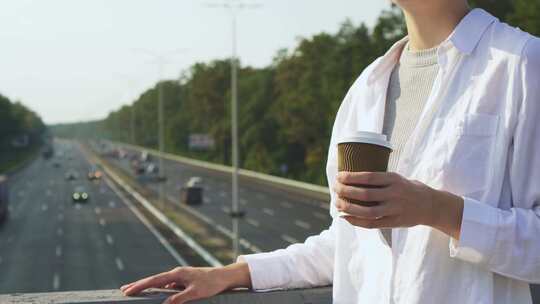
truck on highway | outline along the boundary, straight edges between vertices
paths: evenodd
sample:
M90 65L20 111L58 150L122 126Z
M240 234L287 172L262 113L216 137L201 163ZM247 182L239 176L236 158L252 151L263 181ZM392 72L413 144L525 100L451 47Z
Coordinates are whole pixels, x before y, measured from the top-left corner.
M7 177L3 175L0 175L0 224L1 224L7 219L8 209L8 192Z

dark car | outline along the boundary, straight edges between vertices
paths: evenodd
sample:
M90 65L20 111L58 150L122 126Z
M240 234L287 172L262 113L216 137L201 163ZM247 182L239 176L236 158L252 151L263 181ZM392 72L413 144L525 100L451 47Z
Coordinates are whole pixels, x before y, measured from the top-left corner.
M192 177L181 190L181 194L180 195L182 203L188 205L201 205L203 202L203 194L202 179L199 177Z
M89 199L89 194L85 190L83 187L79 186L74 191L72 195L72 199L74 203L86 203Z
M8 214L8 194L7 177L0 175L0 224L4 222L7 218Z
M131 163L131 167L135 174L137 175L141 175L145 173L146 169L144 163L141 162L137 160L133 160Z
M78 178L78 174L74 171L68 171L67 173L66 171L65 178L66 180L71 181L76 180Z

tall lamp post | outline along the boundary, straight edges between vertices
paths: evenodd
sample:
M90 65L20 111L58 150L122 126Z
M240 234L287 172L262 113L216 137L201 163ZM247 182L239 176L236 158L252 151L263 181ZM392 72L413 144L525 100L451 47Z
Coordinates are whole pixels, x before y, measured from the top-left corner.
M250 3L237 0L231 0L227 1L214 3L207 3L206 6L212 8L218 8L227 10L231 14L232 30L232 54L230 62L231 64L231 116L232 160L232 165L233 169L232 176L232 209L231 213L233 229L233 250L234 260L240 255L239 241L239 218L243 216L243 212L239 211L238 194L239 151L238 142L238 69L237 46L237 14L240 10L255 9L262 7L262 5L257 3Z
M163 86L161 82L164 66L172 55L183 53L186 51L182 49L164 53L159 53L144 49L134 49L134 51L142 53L153 58L158 68L158 80L157 84L158 88L158 104L157 108L158 120L158 147L159 151L158 156L159 160L158 171L158 180L165 182L166 179L165 170L163 163L164 148L165 144L164 139L164 103ZM159 201L162 208L164 208L164 188L163 183L160 183L159 190Z

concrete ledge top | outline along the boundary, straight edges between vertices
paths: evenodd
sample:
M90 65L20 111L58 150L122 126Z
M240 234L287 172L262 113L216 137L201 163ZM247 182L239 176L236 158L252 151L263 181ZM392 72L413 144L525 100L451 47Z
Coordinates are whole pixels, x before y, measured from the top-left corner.
M80 291L45 293L19 293L0 295L0 303L5 304L11 303L16 304L68 304L66 303L89 304L122 303L131 304L160 304L169 296L175 292L165 290L151 289L146 291L138 297L124 297L119 290ZM210 299L190 302L194 304L272 304L276 303L281 304L328 304L332 302L332 291L331 287L322 287L324 288L290 290L284 291L276 291L264 293L256 293L244 290L233 291L218 295Z

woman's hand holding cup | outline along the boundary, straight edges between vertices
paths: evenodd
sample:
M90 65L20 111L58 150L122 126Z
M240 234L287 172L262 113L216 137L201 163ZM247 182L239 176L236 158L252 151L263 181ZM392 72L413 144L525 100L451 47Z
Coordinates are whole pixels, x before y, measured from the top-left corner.
M436 228L459 240L459 236L463 206L463 199L450 193L433 189L421 182L409 180L396 173L380 172L339 172L333 189L337 195L336 206L339 211L345 214L340 216L355 226L371 229L378 228L387 228L410 227L418 225L426 225ZM371 206L350 203L351 201L376 202Z
M334 187L337 197L336 206L339 211L344 213L343 218L353 225L368 228L385 228L408 227L422 224L427 225L431 223L433 216L433 202L434 190L422 183L410 181L395 173L379 172L340 172L337 177L337 181ZM351 201L358 201L374 203L369 205L352 203Z

